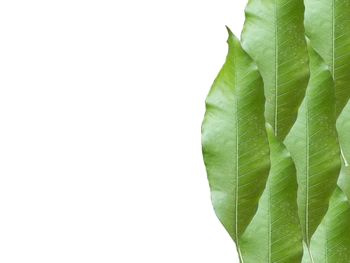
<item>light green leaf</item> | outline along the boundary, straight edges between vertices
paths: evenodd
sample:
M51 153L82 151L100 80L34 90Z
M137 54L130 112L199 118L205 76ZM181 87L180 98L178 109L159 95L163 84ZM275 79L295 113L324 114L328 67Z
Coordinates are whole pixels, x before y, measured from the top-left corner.
M303 0L249 0L246 10L246 19L242 34L242 44L244 48L252 57L256 62L264 80L265 88L266 105L265 110L266 121L274 128L275 134L282 141L288 133L297 118L298 109L303 99L309 78L309 73L307 47L305 39L304 20L304 9Z
M350 135L350 100L343 110L337 121L338 136L341 148L342 158L342 166L338 182L339 186L346 195L350 202Z
M310 46L309 50L311 78L307 89L305 98L300 109L297 120L290 133L286 138L285 143L291 154L296 165L298 182L299 187L298 192L298 198L299 214L305 242L309 246L311 238L317 227L326 213L329 205L329 200L336 186L340 168L340 153L335 124L335 109L334 86L331 74L327 66L316 52Z
M350 205L347 198L340 188L337 187L332 196L330 203L330 207L320 226L319 227L312 238L311 243L311 250L312 259L308 254L304 254L303 263L350 263Z
M346 165L350 165L350 113L350 101L349 101L345 108L344 108L337 121L337 125L338 135L342 151L342 153L343 159ZM350 82L349 80L348 85L350 88ZM350 77L350 69L348 73ZM350 60L349 58L349 62L350 64Z
M270 165L268 141L265 128L264 115L264 96L262 79L254 62L242 48L238 39L229 30L229 49L226 61L211 89L206 101L206 111L202 127L202 141L203 153L210 186L213 206L219 219L238 246L239 238L244 231L256 212L259 200L265 187Z
M243 258L245 263L255 263L259 262L270 263L276 262L283 263L294 263L301 262L303 251L303 237L299 221L297 203L297 188L296 169L289 153L284 146L274 135L271 125L267 130L270 146L271 169L268 179L266 188L260 200L258 210L251 223L247 228L240 241Z
M342 165L340 174L338 182L338 184L342 191L345 193L349 200L350 202L350 166L345 166L344 162L342 162ZM349 234L350 236L350 233Z
M305 0L305 23L306 33L311 42L311 44L314 48L321 56L329 67L335 82L336 110L336 116L338 116L350 97L350 41L350 0Z

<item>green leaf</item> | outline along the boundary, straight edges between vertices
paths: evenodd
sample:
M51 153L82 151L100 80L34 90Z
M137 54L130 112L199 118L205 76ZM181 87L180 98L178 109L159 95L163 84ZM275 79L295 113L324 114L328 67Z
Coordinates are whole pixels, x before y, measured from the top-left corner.
M339 186L346 195L350 202L350 135L349 137L350 131L350 100L343 110L337 121L338 136L341 148L342 158L342 166L338 182Z
M338 182L338 184L342 191L345 193L349 200L350 202L350 166L345 166L344 162L342 162L342 165L340 174ZM349 234L350 236L350 231Z
M311 78L307 89L305 98L299 111L297 120L290 133L286 138L285 143L292 156L296 165L298 182L299 186L298 193L298 198L299 214L305 242L309 246L311 238L317 227L326 213L329 205L329 200L336 186L340 168L340 152L337 137L335 122L335 109L334 86L331 74L327 66L316 52L310 46L309 50Z
M229 30L229 37L228 41L229 49L226 61L214 83L206 100L206 111L202 127L202 140L203 154L211 190L212 202L217 216L230 235L236 242L239 248L238 240L250 222L256 212L259 200L265 187L270 165L269 156L269 148L264 119L264 96L262 79L254 62L242 48L238 39Z
M305 39L304 20L304 9L303 0L249 0L246 10L246 19L242 34L242 44L244 48L252 57L257 63L259 69L264 80L265 88L266 105L265 110L266 121L274 128L275 134L280 140L283 140L293 125L297 117L298 109L303 99L309 78L309 73L307 47Z
M322 57L329 67L334 80L335 87L337 127L339 136L339 140L342 150L343 161L347 164L350 157L350 143L348 135L350 130L350 105L345 106L350 96L350 21L349 17L350 9L350 0L305 0L306 9L305 16L305 22L306 32L311 42L311 44ZM345 167L344 162L342 168L338 182L339 186L333 196L329 205L329 209L322 223L317 230L311 242L311 252L314 258L314 262L350 262L349 252L350 248L350 229L349 204L346 200L350 195L349 167ZM306 259L302 262L309 262L310 259Z
M247 228L240 241L243 258L245 263L255 263L259 262L270 263L275 262L292 263L301 262L303 251L303 237L299 221L297 203L297 188L296 169L288 151L286 150L284 145L275 137L271 125L267 130L270 146L271 169L268 179L266 188L260 200L258 210L251 223Z
M311 44L314 48L322 57L330 68L335 84L336 108L336 116L338 116L350 97L350 41L350 0L305 0L305 23L306 33L311 42Z
M350 135L349 137L350 131L350 100L349 102L343 110L339 117L337 121L337 125L338 135L342 151L342 153L343 159L346 165L350 165ZM350 88L350 80L348 84ZM350 76L350 71L348 73Z
M311 252L312 258L307 254L305 254L302 262L305 263L315 262L320 263L350 263L350 205L347 198L340 188L337 187L332 196L330 203L330 207L320 226L319 227L312 238L311 243Z

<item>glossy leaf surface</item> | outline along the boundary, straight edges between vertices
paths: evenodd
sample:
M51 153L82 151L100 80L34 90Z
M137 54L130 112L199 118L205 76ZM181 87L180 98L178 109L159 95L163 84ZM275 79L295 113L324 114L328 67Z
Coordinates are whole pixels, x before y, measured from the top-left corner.
M258 210L251 223L243 235L240 243L243 256L245 263L254 263L258 262L271 263L275 262L286 263L292 263L301 262L303 251L303 237L299 221L297 203L297 188L296 169L289 153L281 142L274 135L272 127L267 128L270 146L271 164L271 168L267 183L266 188L260 200Z
M246 19L242 34L242 45L257 63L260 71L264 80L265 87L266 105L265 111L266 121L274 128L275 134L279 139L283 140L293 125L297 117L298 109L303 99L309 78L309 73L307 47L305 39L304 20L304 9L303 0L249 0L246 10Z
M316 52L309 47L311 78L306 93L306 95L299 112L297 120L290 133L286 138L285 143L290 152L296 165L298 182L299 186L298 193L298 198L299 214L305 242L309 245L312 236L327 211L330 198L336 186L340 168L340 153L335 124L335 109L334 86L332 77L327 66Z
M336 114L339 115L350 97L350 41L350 0L305 0L305 23L306 33L314 48L321 56L329 67L335 82L336 108Z
M269 148L264 119L264 96L262 79L254 62L242 48L238 39L229 31L229 37L228 41L229 49L226 61L212 87L206 100L206 111L202 127L202 141L203 153L210 186L213 206L218 217L232 238L238 243L238 239L252 219L257 209L259 199L265 187L270 165L269 156Z

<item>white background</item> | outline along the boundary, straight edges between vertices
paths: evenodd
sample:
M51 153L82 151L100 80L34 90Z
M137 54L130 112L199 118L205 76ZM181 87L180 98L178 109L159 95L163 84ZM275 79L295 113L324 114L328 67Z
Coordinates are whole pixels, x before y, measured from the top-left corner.
M99 0L22 1L13 0L0 2L0 262L71 263L137 263L141 262L164 263L237 263L234 244L216 218L210 203L209 189L201 154L200 128L204 110L204 101L210 87L226 56L226 24L239 36L243 21L245 0L119 0L115 1Z

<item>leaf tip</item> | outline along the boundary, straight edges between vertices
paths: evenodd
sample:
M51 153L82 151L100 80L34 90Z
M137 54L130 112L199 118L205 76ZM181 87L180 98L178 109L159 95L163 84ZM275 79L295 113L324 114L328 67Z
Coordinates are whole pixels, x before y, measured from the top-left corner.
M230 28L226 25L225 27L226 27L228 34L228 38L227 43L228 43L231 44L229 43L239 42L239 41L235 35Z

